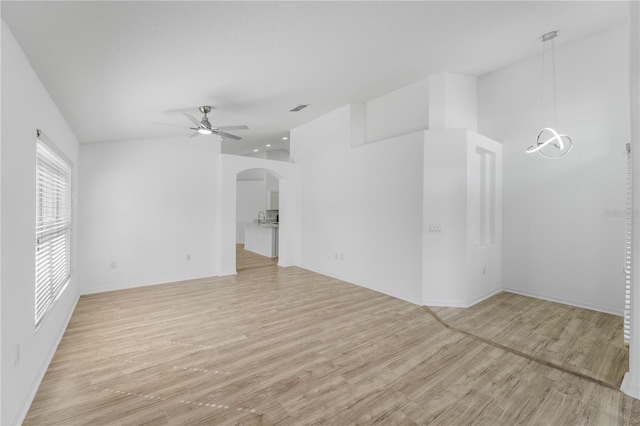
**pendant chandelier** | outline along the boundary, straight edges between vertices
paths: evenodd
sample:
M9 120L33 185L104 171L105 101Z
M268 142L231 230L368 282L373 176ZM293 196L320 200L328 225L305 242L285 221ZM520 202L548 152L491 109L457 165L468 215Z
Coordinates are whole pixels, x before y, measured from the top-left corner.
M556 93L555 70L555 48L554 39L558 36L557 31L552 31L542 36L543 47L542 62L541 94L540 99L540 116L542 123L542 127L537 136L536 143L530 146L526 149L526 153L533 153L538 152L543 156L550 159L556 159L562 157L570 152L573 146L571 138L565 134L560 134L557 130L557 108ZM551 57L551 80L550 89L552 96L552 117L545 122L543 118L543 102L545 91L545 75L546 45L550 43Z

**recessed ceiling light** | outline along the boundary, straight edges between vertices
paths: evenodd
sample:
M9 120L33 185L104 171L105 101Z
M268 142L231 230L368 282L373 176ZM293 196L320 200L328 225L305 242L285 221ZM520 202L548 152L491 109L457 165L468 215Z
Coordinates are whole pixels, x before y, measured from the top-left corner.
M266 144L265 147L267 147L267 148L272 146L270 145L272 144Z
M281 139L283 140L288 140L288 137L286 136Z
M258 152L259 150L258 149L254 149L253 152Z

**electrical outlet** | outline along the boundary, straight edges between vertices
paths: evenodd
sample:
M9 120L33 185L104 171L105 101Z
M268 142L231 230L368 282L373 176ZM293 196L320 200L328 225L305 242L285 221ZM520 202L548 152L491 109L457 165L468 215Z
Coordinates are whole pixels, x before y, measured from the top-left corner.
M486 275L486 267L483 267L482 274L485 275Z
M186 255L186 260L189 261L191 260L191 255L189 254Z
M18 366L20 362L20 349L21 351L20 344L19 344L16 345L15 353L15 357L14 366Z
M441 225L439 224L429 224L429 231L432 232L441 232Z
M344 255L342 252L340 255L340 260L343 261L344 259Z
M117 267L117 263L115 261L111 261L113 262L110 262L110 269L116 269Z

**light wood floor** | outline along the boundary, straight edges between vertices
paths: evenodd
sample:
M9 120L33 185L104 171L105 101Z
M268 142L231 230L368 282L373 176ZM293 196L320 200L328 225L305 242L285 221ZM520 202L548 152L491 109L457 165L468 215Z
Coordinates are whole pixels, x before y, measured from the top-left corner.
M432 308L443 321L455 328L489 340L567 369L599 380L616 388L620 386L624 374L628 369L628 351L623 342L623 321L622 317L532 298L510 293L502 292L467 309L451 308Z
M640 424L640 403L611 388L518 355L444 326L422 307L298 268L251 267L232 277L213 278L85 296L80 301L26 419L25 425L180 424L263 425L436 424L450 425L469 424L594 424ZM557 336L561 341L573 328Z
M236 270L239 272L245 271L251 269L277 265L278 261L278 258L270 258L258 255L243 249L244 245L238 244L236 246Z

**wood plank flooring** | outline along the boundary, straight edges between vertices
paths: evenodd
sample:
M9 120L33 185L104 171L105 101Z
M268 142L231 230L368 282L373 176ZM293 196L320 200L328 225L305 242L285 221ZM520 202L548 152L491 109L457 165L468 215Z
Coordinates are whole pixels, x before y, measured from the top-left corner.
M245 271L248 269L259 268L269 266L275 266L278 262L278 258L270 258L253 253L244 249L244 245L240 244L236 244L236 270L239 272Z
M26 419L24 425L177 425L181 424L236 425L317 425L516 424L640 424L640 402L612 389L514 354L445 327L422 307L298 268L260 267L244 269L237 275L82 296Z
M602 381L614 387L619 387L624 374L628 368L628 351L623 342L623 322L622 317L509 293L502 292L467 309L453 308L432 308L442 320L453 327L530 355Z

